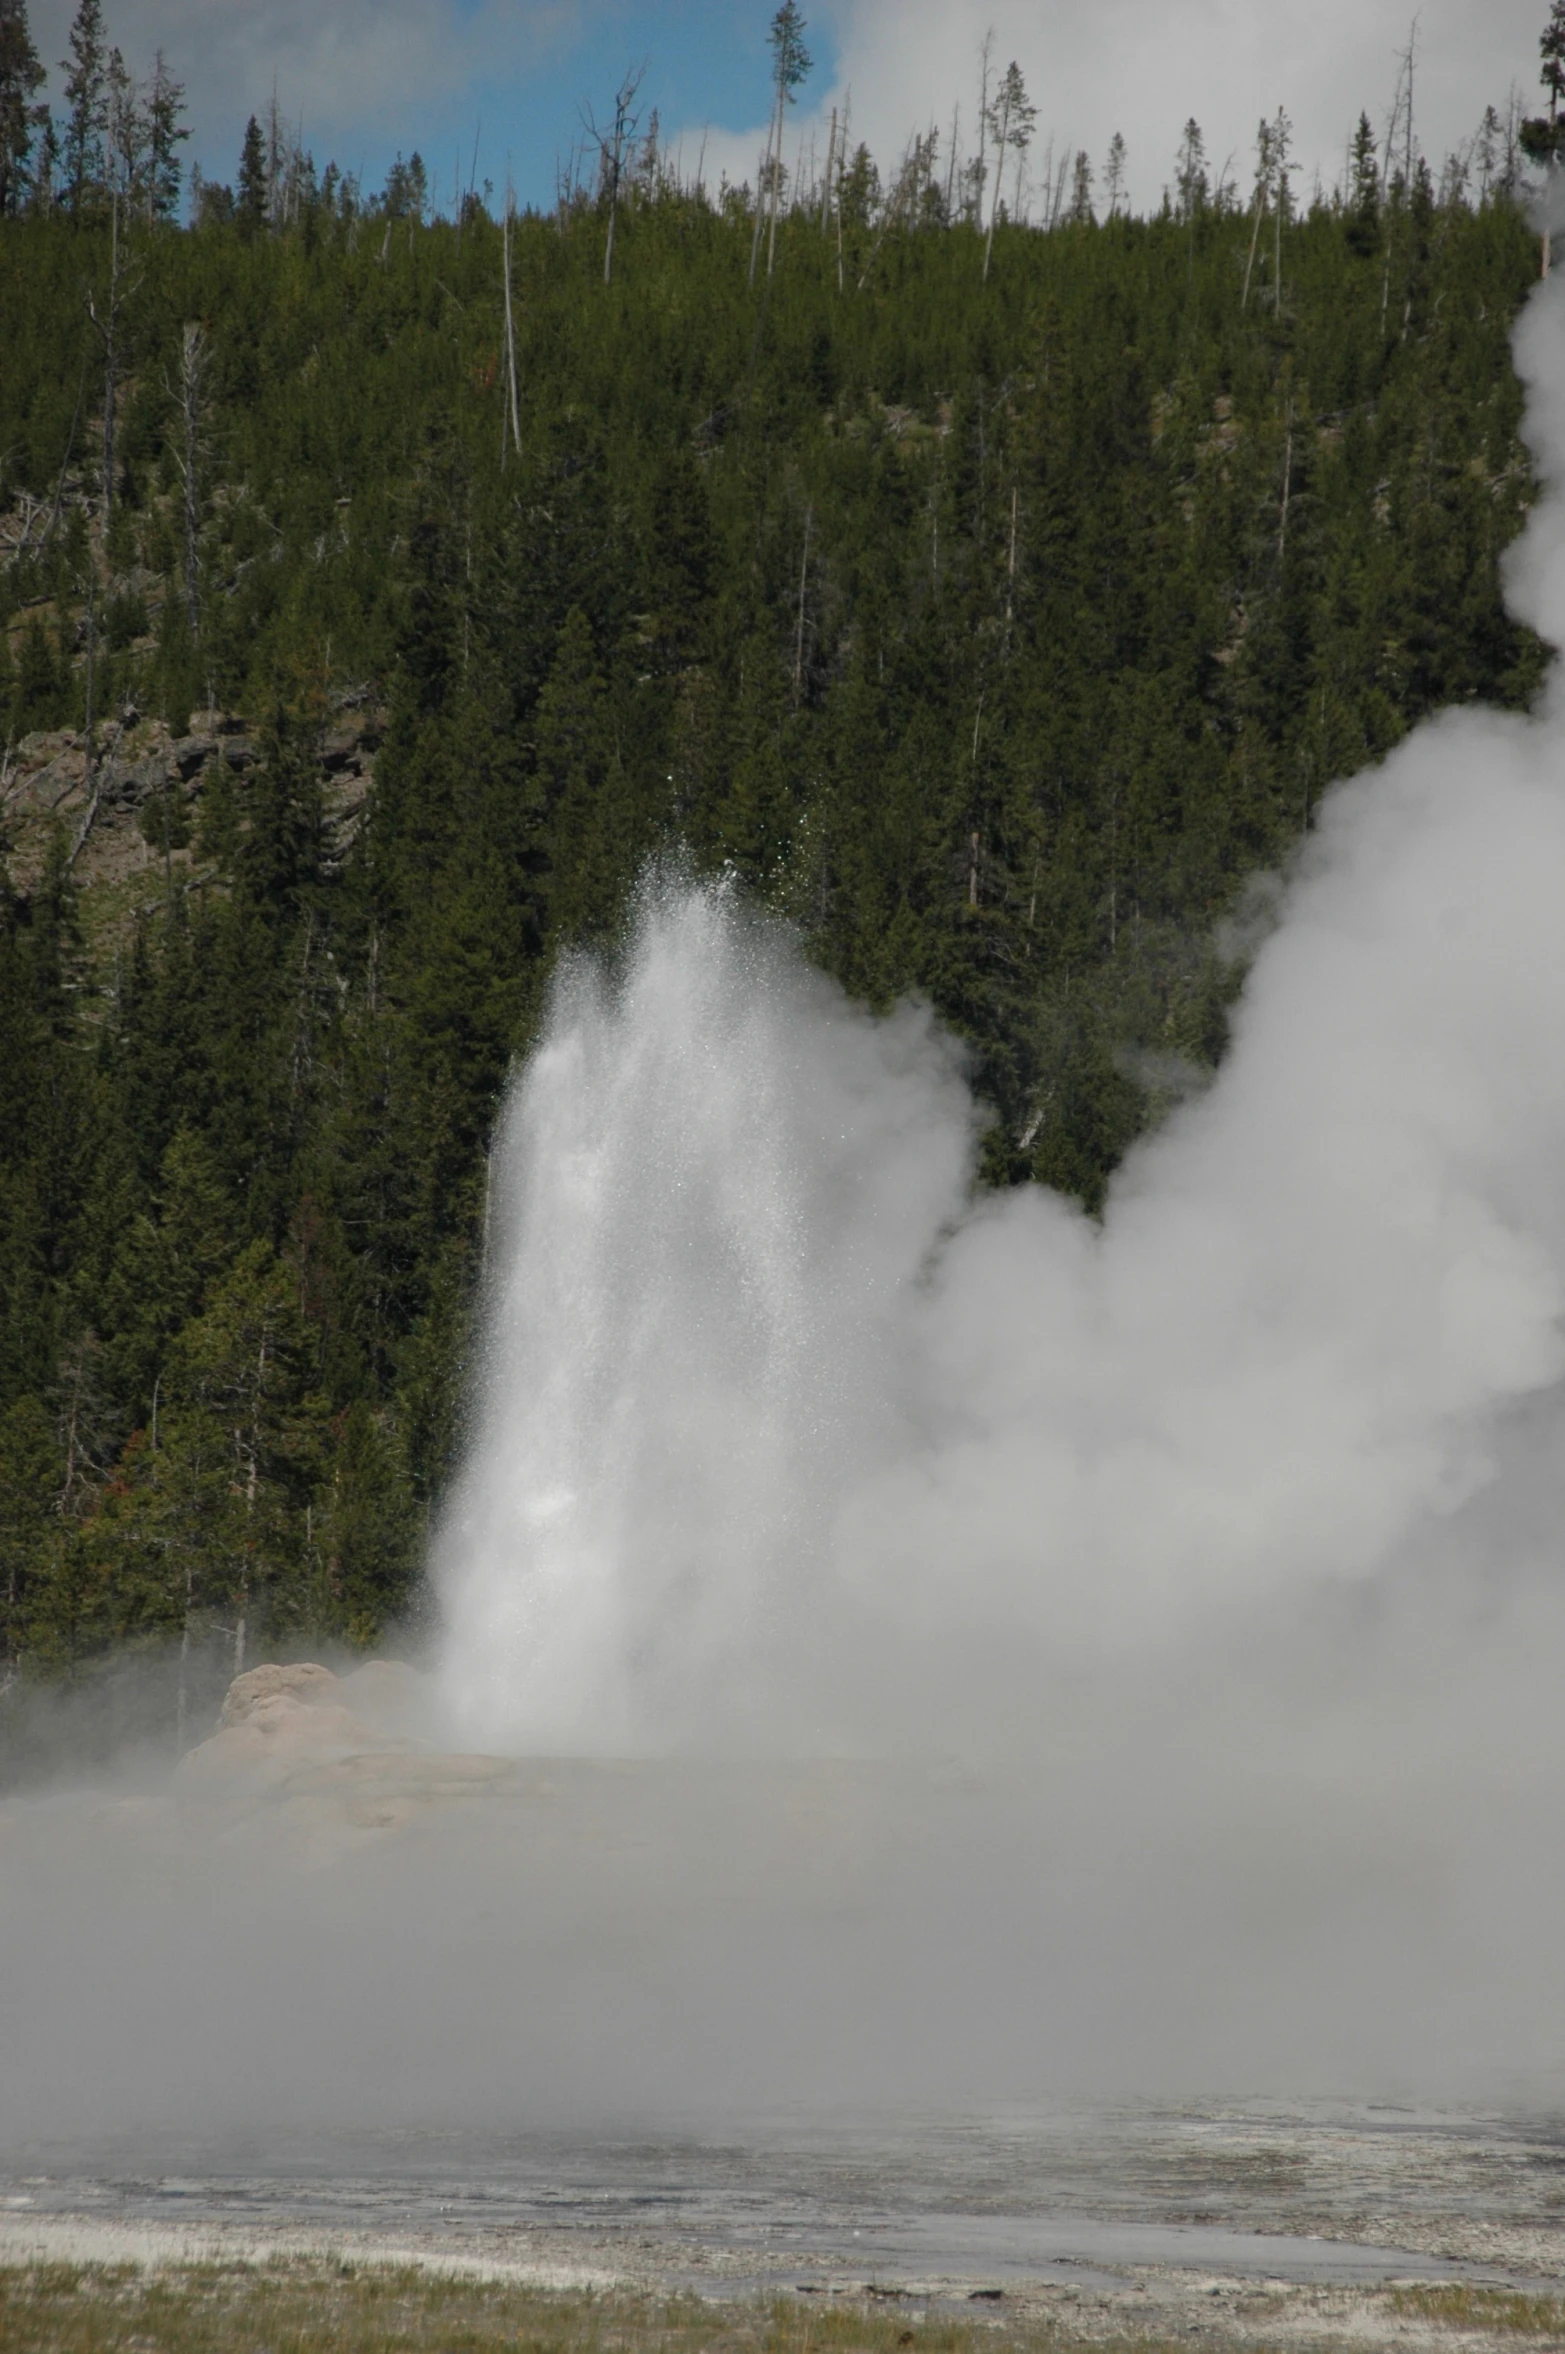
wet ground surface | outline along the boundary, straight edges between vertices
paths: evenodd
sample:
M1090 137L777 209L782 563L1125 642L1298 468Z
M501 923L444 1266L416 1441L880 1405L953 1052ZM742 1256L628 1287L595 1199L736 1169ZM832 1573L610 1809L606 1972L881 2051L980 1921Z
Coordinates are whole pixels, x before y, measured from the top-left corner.
M1565 2119L1386 2107L1270 2104L1106 2111L1063 2109L973 2120L928 2117L829 2131L774 2117L737 2130L474 2139L454 2136L386 2135L263 2149L171 2147L77 2153L40 2145L10 2154L0 2178L0 2251L80 2245L390 2248L467 2265L529 2263L566 2277L696 2289L1015 2298L1030 2285L1119 2292L1154 2275L1353 2291L1394 2281L1548 2288L1565 2280Z

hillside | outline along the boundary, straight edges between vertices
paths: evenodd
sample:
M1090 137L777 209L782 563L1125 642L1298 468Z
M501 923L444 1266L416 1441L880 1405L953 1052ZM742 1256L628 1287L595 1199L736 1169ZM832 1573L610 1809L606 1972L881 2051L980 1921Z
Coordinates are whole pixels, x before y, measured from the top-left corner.
M8 711L0 948L0 1674L74 1672L118 1642L370 1639L415 1604L422 1531L455 1449L491 1129L508 1068L534 1033L561 946L612 937L638 869L657 852L739 872L852 994L876 1007L919 991L970 1041L992 1184L1039 1179L1096 1205L1126 1144L1220 1057L1255 874L1285 865L1329 782L1379 757L1430 709L1473 698L1525 704L1546 657L1502 611L1497 564L1531 497L1506 335L1537 268L1536 242L1510 198L1394 184L1386 203L1271 220L1218 203L1038 232L1001 223L987 280L980 233L882 202L864 158L830 234L801 209L780 225L775 273L750 285L751 215L662 187L625 205L607 285L600 203L514 223L515 427L506 362L504 229L475 203L459 224L320 195L277 234L233 218L125 231L55 213L0 222L0 715ZM116 321L112 367L84 297Z

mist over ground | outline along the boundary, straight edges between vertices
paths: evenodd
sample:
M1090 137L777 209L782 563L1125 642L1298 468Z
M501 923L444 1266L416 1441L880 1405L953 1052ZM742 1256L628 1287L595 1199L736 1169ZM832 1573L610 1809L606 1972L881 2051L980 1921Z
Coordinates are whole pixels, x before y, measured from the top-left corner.
M300 1755L293 1773L13 1799L0 1812L0 1985L25 2030L0 2044L0 2146L166 2131L230 2137L405 2124L502 2128L613 2117L1226 2090L1395 2090L1489 2099L1548 2098L1564 2063L1560 1507L1565 1284L1565 719L1557 674L1532 718L1453 711L1329 799L1249 975L1224 1069L1125 1164L1100 1226L1038 1189L969 1201L975 1117L955 1052L917 1008L870 1021L725 892L654 882L617 972L566 970L547 1037L514 1093L499 1158L487 1339L472 1454L436 1546L443 1620L418 1727L384 1737L402 1778L394 1805L350 1753ZM1565 303L1552 285L1532 299L1517 340L1543 497L1509 570L1515 608L1556 643L1565 635ZM449 1765L472 1750L518 1761L487 1780Z

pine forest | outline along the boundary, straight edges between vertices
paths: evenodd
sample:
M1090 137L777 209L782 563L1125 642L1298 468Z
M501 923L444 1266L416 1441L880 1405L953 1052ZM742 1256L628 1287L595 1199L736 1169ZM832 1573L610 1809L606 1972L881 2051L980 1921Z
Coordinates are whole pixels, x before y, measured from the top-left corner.
M508 1076L536 1033L561 953L612 944L649 860L734 875L860 1003L923 997L968 1045L989 1186L1040 1180L1097 1209L1126 1147L1217 1064L1246 956L1322 795L1443 704L1527 705L1548 653L1502 606L1500 560L1534 496L1507 337L1541 264L1528 178L1559 160L1560 43L1544 38L1546 116L1489 111L1457 156L1425 158L1408 91L1368 94L1338 184L1306 186L1279 114L1239 173L1215 174L1196 122L1172 136L1162 205L1128 210L1122 156L1041 155L1021 74L989 72L972 156L925 135L880 165L840 127L811 175L784 172L780 137L752 189L681 178L628 82L542 212L476 187L438 199L416 155L373 193L253 120L230 187L185 171L178 60L130 75L93 0L77 12L65 113L49 115L22 0L0 3L0 1724L61 1683L102 1694L114 1659L362 1647L419 1622L424 1537L461 1444L469 1337L484 1264L489 1144ZM771 24L778 128L809 65L796 8Z

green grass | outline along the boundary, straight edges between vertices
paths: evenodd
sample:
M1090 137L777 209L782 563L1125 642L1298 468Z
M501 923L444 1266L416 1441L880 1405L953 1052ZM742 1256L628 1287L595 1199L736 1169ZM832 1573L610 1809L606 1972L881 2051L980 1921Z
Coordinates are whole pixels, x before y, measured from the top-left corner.
M609 2294L571 2294L435 2276L425 2271L288 2260L252 2265L143 2269L58 2264L0 2270L0 2349L5 2354L332 2354L482 2354L501 2347L537 2354L771 2354L972 2354L1059 2346L1054 2333L951 2320L913 2324L904 2311L881 2315L861 2307L825 2310L790 2301L720 2304Z
M280 2258L257 2263L163 2268L46 2264L0 2268L0 2354L500 2354L789 2354L1081 2354L1109 2343L1115 2354L1169 2354L1157 2335L1077 2334L1062 2313L1046 2321L989 2307L979 2316L915 2314L906 2303L878 2310L873 2299L736 2299L727 2303L626 2294L550 2291L497 2282L445 2278L418 2268ZM1490 2341L1517 2336L1565 2345L1565 2299L1455 2285L1399 2288L1369 2300L1388 2322L1384 2345L1405 2345L1407 2322L1434 2324ZM1274 2344L1278 2314L1267 2312L1273 2335L1248 2333L1261 2314L1236 2311L1231 2346ZM1376 2345L1361 2316L1351 2334L1359 2349Z
M1444 2286L1413 2286L1391 2292L1391 2309L1403 2317L1429 2320L1488 2334L1510 2334L1565 2341L1565 2299L1459 2285Z

